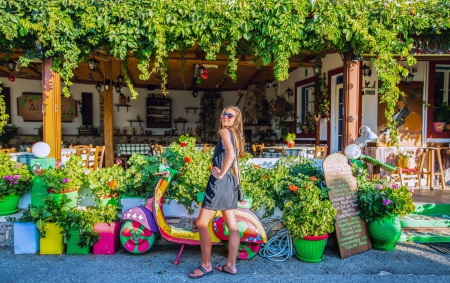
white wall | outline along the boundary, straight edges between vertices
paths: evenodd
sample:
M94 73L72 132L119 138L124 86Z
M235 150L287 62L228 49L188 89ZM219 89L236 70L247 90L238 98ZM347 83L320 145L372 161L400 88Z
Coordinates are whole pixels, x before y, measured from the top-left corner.
M15 82L11 82L2 79L3 87L10 87L11 97L11 120L13 124L19 127L18 134L37 134L37 128L41 126L43 122L24 122L22 117L17 115L17 98L21 96L25 92L42 93L42 81L28 80L17 78ZM172 100L172 120L181 117L187 119L186 127L195 129L196 125L195 122L199 120L200 106L200 100L203 93L200 91L196 99L191 95L192 91L188 91L170 90L168 95ZM150 91L143 89L136 89L139 94L136 100L132 100L127 104L131 105L127 111L126 107L119 107L113 106L114 125L122 128L131 124L125 120L136 120L138 113L143 121L146 116L146 100L147 94L155 93L160 94L161 90ZM81 100L81 92L88 92L93 93L93 102L94 106L93 113L93 120L94 126L100 126L99 95L94 86L90 85L74 84L70 89L73 100ZM65 135L77 135L77 129L82 123L81 115L78 111L78 116L71 123L67 122L62 123L62 133ZM236 90L231 92L222 92L223 106L225 107L231 104L236 104L238 98ZM165 128L151 128L153 135L164 135ZM114 90L113 99L113 104L120 104L119 100L119 96ZM126 96L131 96L129 88L123 86L122 91ZM198 107L195 114L192 109L186 114L185 107ZM245 96L239 103L242 109ZM145 130L145 121L142 124ZM137 122L132 124L137 126Z

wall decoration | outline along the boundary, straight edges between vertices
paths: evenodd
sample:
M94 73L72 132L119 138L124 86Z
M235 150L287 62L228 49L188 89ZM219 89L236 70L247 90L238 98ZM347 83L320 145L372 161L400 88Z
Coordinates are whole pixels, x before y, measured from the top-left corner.
M399 146L421 146L422 134L422 122L423 82L413 82L409 84L399 83L398 88L407 95L399 98L395 108L394 120L397 121L398 136ZM379 136L379 145L390 145L391 142L389 134L391 129L386 126L386 119L385 115L386 103L380 103L378 109L377 133Z
M41 93L23 93L22 96L17 98L18 116L22 116L23 120L26 122L43 122L42 105L43 101ZM77 105L75 100L71 96L70 98L62 97L61 100L61 122L73 122L73 120L77 115Z

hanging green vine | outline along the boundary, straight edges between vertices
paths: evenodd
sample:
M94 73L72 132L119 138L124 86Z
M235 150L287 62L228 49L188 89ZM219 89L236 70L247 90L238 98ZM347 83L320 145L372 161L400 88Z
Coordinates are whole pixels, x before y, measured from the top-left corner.
M123 60L125 70L128 56L134 56L139 60L140 80L147 80L152 73L160 72L162 77L161 90L166 94L168 52L184 50L198 45L206 54L207 60L214 60L218 54L228 55L228 73L235 80L240 54L256 55L264 66L274 61L274 74L276 79L282 81L288 79L289 59L303 52L319 54L332 50L343 52L351 50L360 57L369 53L382 83L380 90L382 101L387 103L386 117L389 125L393 125L392 116L395 104L401 94L397 87L399 71L406 72L396 63L395 56L401 56L411 65L416 64L411 51L415 47L411 36L420 34L430 36L448 33L450 26L450 2L443 0L396 1L382 0L295 0L241 0L237 1L221 0L80 0L76 1L62 0L0 0L0 52L24 51L24 57L19 60L25 65L40 53L36 52L36 41L44 45L44 57L54 57L52 70L60 73L65 85L63 92L68 96L74 69L78 67L78 62L85 62L91 53L97 50L108 50L108 55ZM125 71L127 85L134 99L137 95Z

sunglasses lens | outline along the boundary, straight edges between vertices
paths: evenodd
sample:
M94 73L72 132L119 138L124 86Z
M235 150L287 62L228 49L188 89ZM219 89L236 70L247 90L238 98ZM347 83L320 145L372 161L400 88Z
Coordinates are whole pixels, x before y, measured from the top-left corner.
M223 115L223 116L229 118L227 119L231 119L235 116L233 114L224 112Z

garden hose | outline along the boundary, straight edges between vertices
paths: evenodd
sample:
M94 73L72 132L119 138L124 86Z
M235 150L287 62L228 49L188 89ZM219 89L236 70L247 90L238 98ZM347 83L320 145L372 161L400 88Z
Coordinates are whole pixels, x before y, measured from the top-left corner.
M266 244L262 244L259 253L260 256L274 262L281 262L291 258L294 253L295 255L295 249L292 238L289 236L287 228L281 228ZM266 218L262 220L263 223L273 219L278 220L266 229L266 235L275 225L283 222L282 218L275 217L273 218Z

